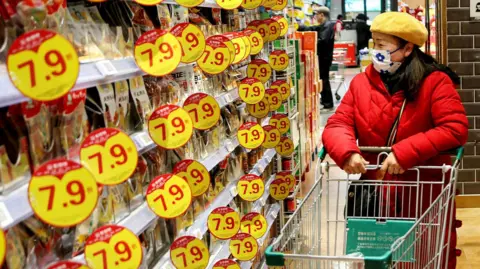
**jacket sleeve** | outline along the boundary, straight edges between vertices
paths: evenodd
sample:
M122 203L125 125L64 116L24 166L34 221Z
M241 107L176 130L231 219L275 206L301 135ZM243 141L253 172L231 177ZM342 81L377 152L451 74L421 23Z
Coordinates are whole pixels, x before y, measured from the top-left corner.
M425 132L419 133L400 141L396 144L392 148L398 162L403 169L407 169L424 162L444 152L463 145L466 143L468 135L468 122L464 108L451 80L445 76L437 85L432 94L431 107L431 112L433 123L435 127Z
M354 115L355 107L354 98L351 85L350 88L345 95L342 100L334 115L329 118L322 136L323 144L329 155L339 167L343 167L347 159L354 153L361 153L357 145L356 138ZM354 84L355 79L352 83Z
M321 25L313 26L306 26L302 25L296 30L300 32L310 31L314 31L318 32L321 31L322 27Z

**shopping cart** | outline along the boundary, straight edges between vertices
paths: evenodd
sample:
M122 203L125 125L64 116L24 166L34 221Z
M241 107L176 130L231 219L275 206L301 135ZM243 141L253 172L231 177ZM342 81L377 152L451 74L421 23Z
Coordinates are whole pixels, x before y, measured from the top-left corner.
M418 176L414 182L351 179L348 175L341 179L328 177L331 171L345 174L336 166L323 161L327 153L322 148L315 172L315 182L311 188L272 244L266 250L266 259L268 267L277 266L288 268L317 268L328 269L365 268L369 269L396 268L426 268L445 269L449 253L450 234L452 222L456 180L460 161L463 156L463 147L456 150L456 159L453 165L433 166L418 166L408 170ZM379 152L376 165L367 165L367 170L375 170L381 167L379 163L391 148L361 148L362 151ZM370 193L373 189L377 199L360 199L360 206L346 202L358 193ZM420 175L423 170L435 171L442 176L441 180L420 180ZM400 212L396 210L399 206L405 209ZM426 197L430 203L424 205ZM359 199L355 198L354 203Z
M338 49L334 49L332 66L330 68L330 82L333 83L337 84L337 86L335 92L335 97L338 102L341 98L339 92L342 85L345 92L347 91L347 87L345 81L345 77L344 73L345 69L345 55L347 54L347 50L342 48Z

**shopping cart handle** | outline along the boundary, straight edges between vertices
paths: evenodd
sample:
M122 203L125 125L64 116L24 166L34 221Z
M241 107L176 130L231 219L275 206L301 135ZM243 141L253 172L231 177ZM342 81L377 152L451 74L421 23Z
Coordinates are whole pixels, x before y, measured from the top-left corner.
M282 267L285 265L285 261L284 254L281 252L275 252L273 249L273 245L269 245L265 251L266 263L269 266L277 266Z
M321 162L323 162L323 161L325 158L327 154L327 152L325 148L326 147L322 147L321 151L320 151L318 156Z

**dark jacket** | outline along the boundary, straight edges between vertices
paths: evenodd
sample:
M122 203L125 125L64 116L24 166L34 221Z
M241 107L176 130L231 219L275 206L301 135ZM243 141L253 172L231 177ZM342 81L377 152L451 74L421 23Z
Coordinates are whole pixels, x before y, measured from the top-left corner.
M321 25L313 26L300 26L297 30L302 32L309 31L313 31L317 32L317 52L320 66L326 66L330 67L333 60L334 40L335 30L334 32L335 22L327 21Z
M357 20L356 24L357 40L357 52L367 47L368 47L368 43L372 36L371 35L370 27L365 21L361 20Z

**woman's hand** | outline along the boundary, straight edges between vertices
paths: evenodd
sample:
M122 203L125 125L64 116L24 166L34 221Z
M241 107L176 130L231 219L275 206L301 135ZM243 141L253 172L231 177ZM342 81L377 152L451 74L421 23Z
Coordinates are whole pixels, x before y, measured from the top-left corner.
M393 152L391 152L388 156L383 163L381 168L377 173L377 179L383 179L387 171L389 172L387 173L394 175L403 174L405 171L399 164Z
M369 162L365 161L363 157L359 154L358 153L354 153L349 157L344 165L343 170L349 174L355 174L366 173L366 170L365 165L369 164Z

